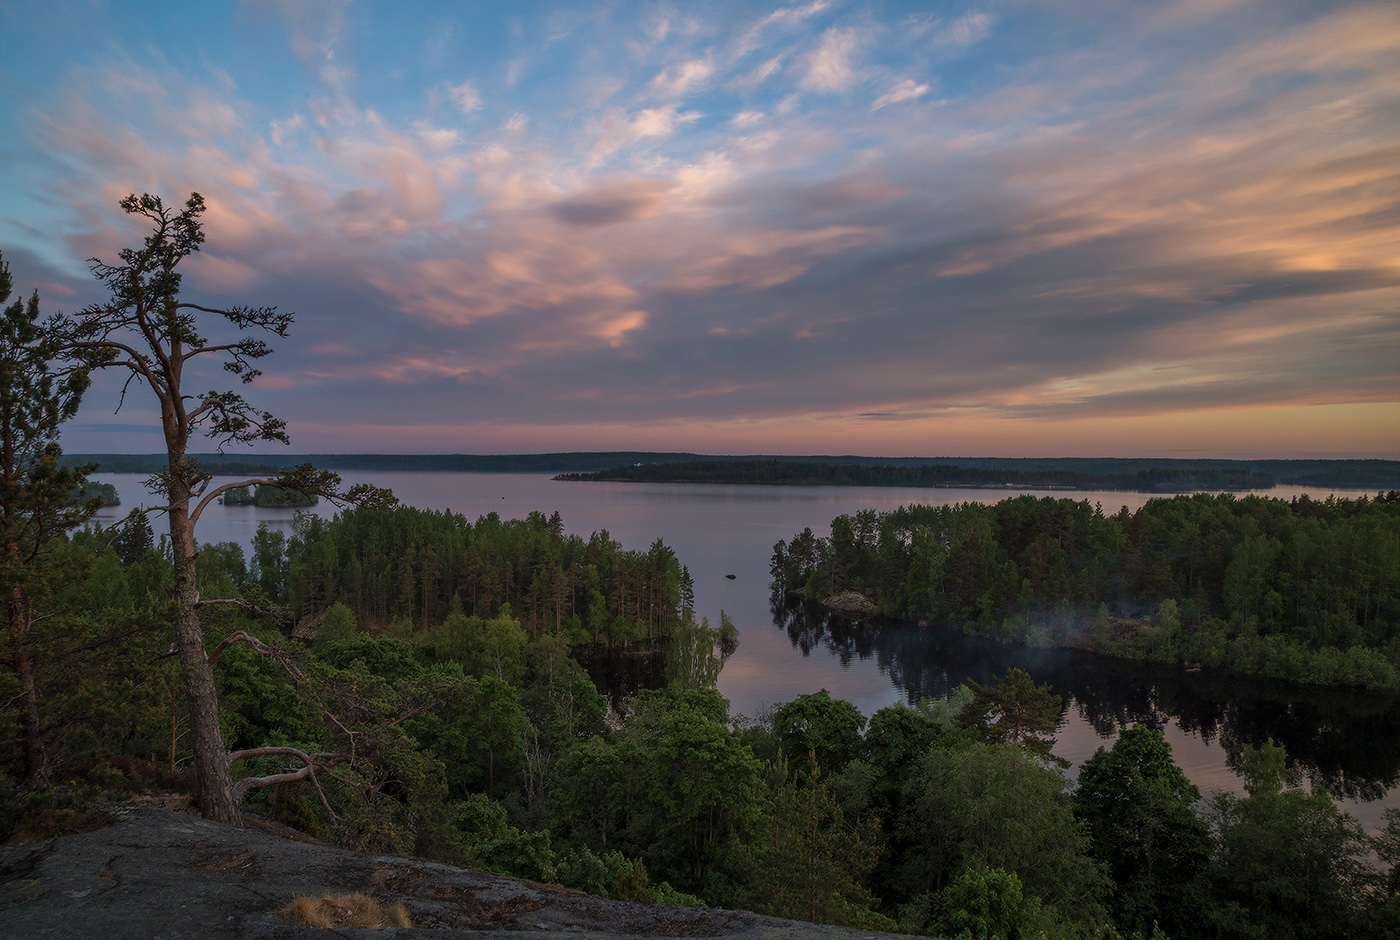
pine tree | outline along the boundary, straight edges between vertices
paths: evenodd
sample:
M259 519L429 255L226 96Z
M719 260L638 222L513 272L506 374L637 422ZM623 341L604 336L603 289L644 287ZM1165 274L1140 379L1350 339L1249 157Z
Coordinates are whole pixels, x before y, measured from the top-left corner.
M69 528L91 517L99 500L78 501L89 467L73 468L62 463L58 439L60 425L75 414L88 381L84 370L57 371L53 364L60 351L55 322L41 322L37 290L26 302L18 300L4 309L0 325L0 553L0 609L3 613L4 645L3 662L13 673L18 687L17 705L26 776L31 787L46 787L50 781L50 768L43 737L33 665L34 630L45 589L45 564L50 550ZM13 282L8 265L0 259L0 305L10 298Z
M974 681L967 682L973 697L958 715L958 724L973 731L979 739L990 743L1003 742L1019 746L1047 760L1067 766L1066 762L1050 754L1055 742L1053 733L1058 725L1062 709L1062 699L1052 692L1048 684L1036 685L1027 672L1013 667L992 687L983 686Z
M282 781L269 778L232 782L231 761L249 752L227 753L221 736L216 689L200 623L200 610L232 599L201 599L196 582L194 527L205 508L230 489L270 484L294 493L325 496L339 502L391 504L392 494L364 485L339 493L339 475L306 465L268 479L251 479L212 487L210 474L186 454L192 438L204 433L220 447L264 441L289 442L284 420L259 410L232 391L187 392L183 381L192 361L214 358L246 385L261 373L254 364L273 350L250 330L285 338L294 316L275 307L210 307L181 299L178 265L206 240L200 218L206 208L202 196L193 192L180 212L165 206L158 196L132 194L119 202L123 210L146 219L152 228L140 248L122 248L117 266L91 258L92 272L109 290L108 301L84 308L68 326L67 348L90 367L126 370L135 384L147 386L159 404L168 463L165 471L153 477L152 488L163 501L171 538L177 613L174 632L189 710L195 770L204 817L233 824L240 822L239 801L248 786ZM233 330L236 336L227 342L211 342L201 331L207 320Z

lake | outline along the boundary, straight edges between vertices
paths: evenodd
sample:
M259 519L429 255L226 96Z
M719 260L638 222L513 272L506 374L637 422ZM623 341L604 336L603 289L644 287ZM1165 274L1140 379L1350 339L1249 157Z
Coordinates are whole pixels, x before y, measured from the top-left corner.
M643 550L658 537L674 550L695 581L696 613L716 623L723 609L739 628L739 649L727 662L717 683L736 714L755 716L765 708L823 688L855 704L867 715L897 701L944 694L969 678L988 684L1012 666L1024 667L1037 682L1049 682L1068 702L1054 751L1077 767L1129 722L1161 726L1183 771L1205 792L1223 789L1244 793L1232 766L1244 746L1272 739L1287 747L1296 783L1325 787L1372 831L1380 827L1383 808L1400 805L1400 696L1325 689L1112 660L1073 651L1008 649L955 632L906 626L880 630L830 620L821 624L775 625L769 604L768 565L773 545L808 527L826 536L832 517L866 508L886 510L913 503L995 502L1024 492L1098 502L1106 514L1140 507L1151 495L1119 492L1057 492L962 488L808 487L557 482L537 474L345 472L345 482L391 487L403 503L425 509L452 510L473 520L489 512L520 519L532 511L560 511L567 530L585 537L602 528L627 548ZM234 541L247 548L260 521L287 530L294 513L290 509L211 505L196 530L202 542ZM104 525L118 520L147 497L140 474L95 474L95 480L114 483L125 506L98 514ZM1361 492L1280 486L1262 495L1358 496ZM313 511L329 517L336 509L324 502Z

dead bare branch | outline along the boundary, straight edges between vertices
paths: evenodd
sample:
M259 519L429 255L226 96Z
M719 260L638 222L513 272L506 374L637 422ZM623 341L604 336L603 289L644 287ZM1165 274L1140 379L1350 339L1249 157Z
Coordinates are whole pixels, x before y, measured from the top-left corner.
M245 642L262 655L279 663L298 685L304 679L304 675L285 651L265 643L242 629L226 636L207 657L211 667L215 664L225 650L234 643Z
M240 759L265 756L284 755L294 757L302 761L302 767L264 776L240 778L234 785L234 796L241 802L249 790L269 786L309 779L315 788L323 807L332 820L339 819L330 805L316 775L317 764L326 770L347 761L346 755L323 752L309 754L299 749L285 746L266 746L231 752L228 756L229 765Z

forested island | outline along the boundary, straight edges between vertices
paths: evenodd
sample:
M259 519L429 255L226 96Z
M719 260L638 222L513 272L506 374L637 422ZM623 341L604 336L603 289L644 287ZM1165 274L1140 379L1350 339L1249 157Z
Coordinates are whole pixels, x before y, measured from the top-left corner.
M264 484L250 487L240 487L228 490L219 499L224 505L237 506L277 507L292 508L309 508L314 506L320 501L316 495L296 492L279 487Z
M95 499L104 507L117 507L121 505L117 490L113 484L88 480L83 482L78 488L76 495L77 501L82 502Z
M804 605L828 602L861 613L917 620L1032 646L1073 646L1122 657L1229 669L1303 682L1400 689L1400 492L1390 491L1371 498L1314 500L1204 494L1152 500L1136 511L1106 515L1086 501L1024 495L991 505L909 506L888 512L866 511L833 520L830 537L818 538L809 529L775 545L770 570L778 614L796 615Z

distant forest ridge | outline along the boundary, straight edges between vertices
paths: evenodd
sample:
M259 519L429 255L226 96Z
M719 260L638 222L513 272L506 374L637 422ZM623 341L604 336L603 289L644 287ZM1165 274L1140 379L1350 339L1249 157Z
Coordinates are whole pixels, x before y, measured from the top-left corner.
M712 459L674 463L636 463L593 473L563 473L556 480L694 483L930 487L959 486L1178 493L1203 490L1232 491L1273 489L1278 483L1356 489L1392 489L1400 486L1400 461L1269 461L1097 459L1082 458L1038 459L975 458L926 462L856 464L787 459Z
M1275 459L1253 460L1077 457L1072 458L910 457L742 455L727 456L661 452L573 452L567 453L495 455L441 454L301 454L297 455L193 454L189 456L217 476L263 475L308 462L336 471L409 472L488 472L551 473L568 480L622 480L644 482L775 483L815 485L960 486L979 485L1175 492L1202 489L1266 489L1278 484L1334 487L1345 489L1400 489L1400 460L1366 459ZM71 454L71 461L96 463L103 473L155 473L164 470L165 455Z

